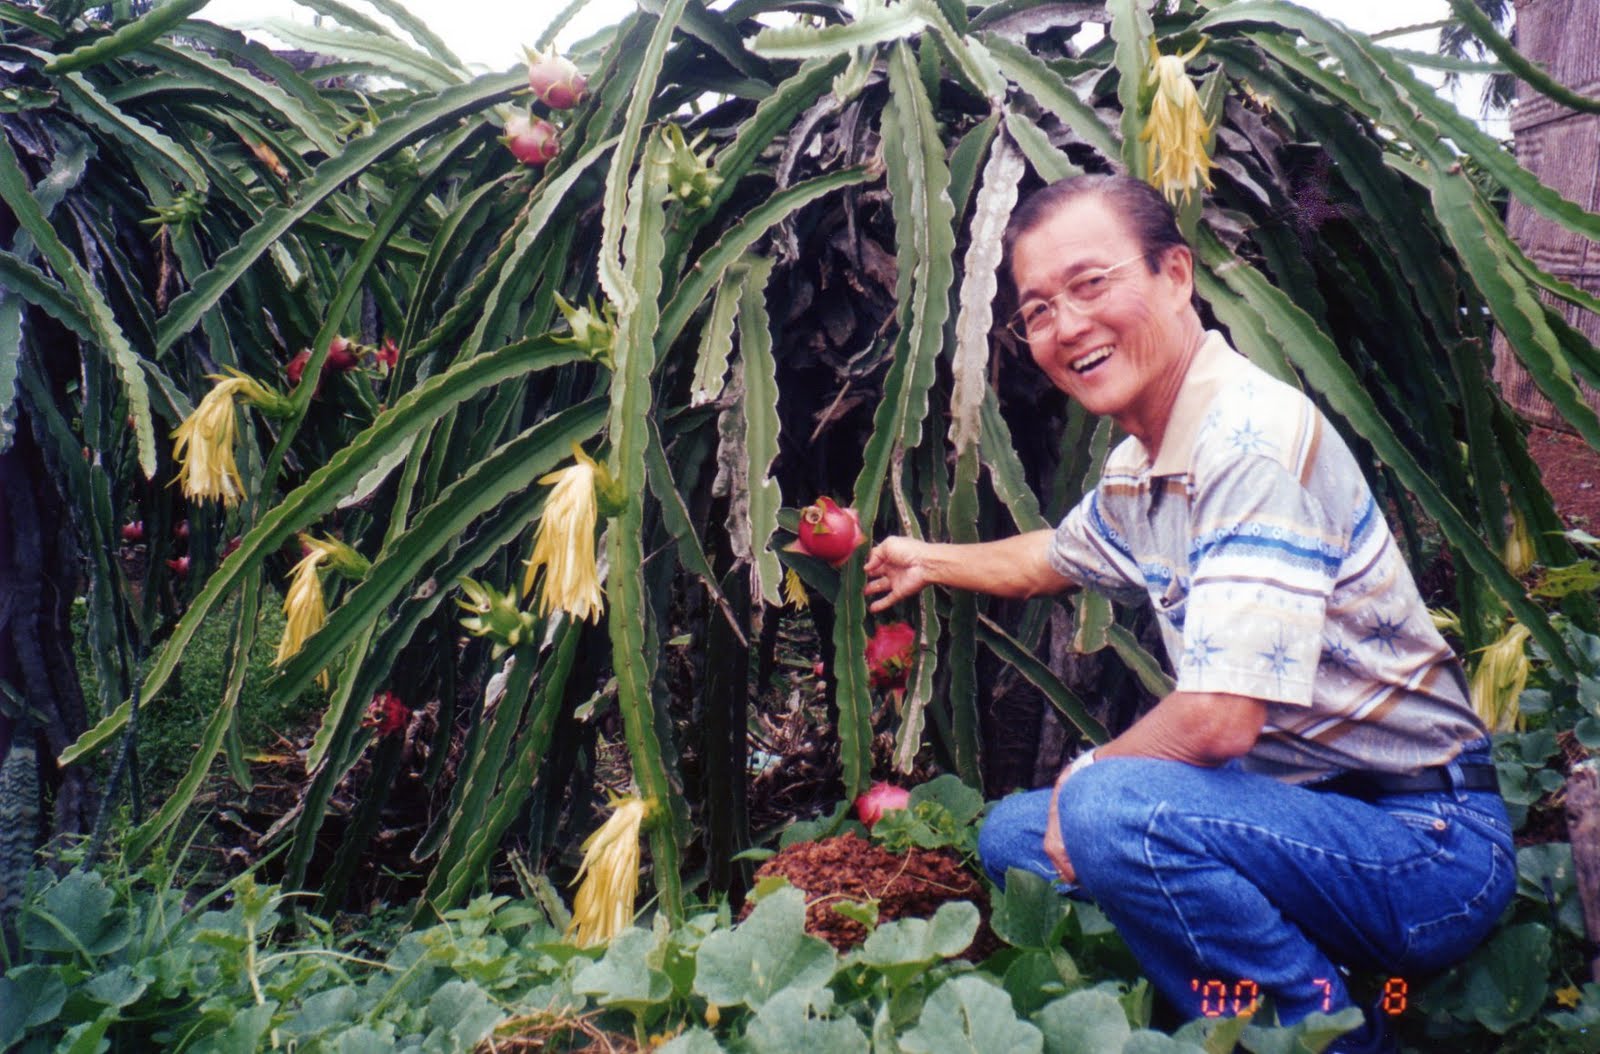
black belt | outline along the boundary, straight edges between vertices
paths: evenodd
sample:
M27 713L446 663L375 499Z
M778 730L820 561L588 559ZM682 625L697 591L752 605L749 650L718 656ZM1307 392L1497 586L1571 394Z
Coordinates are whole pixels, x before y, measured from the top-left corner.
M1347 771L1322 781L1305 785L1311 790L1337 793L1365 800L1392 795L1449 791L1455 788L1449 766L1433 766L1410 775L1359 770ZM1473 791L1498 790L1499 786L1495 766L1483 763L1461 763L1459 767L1461 789Z

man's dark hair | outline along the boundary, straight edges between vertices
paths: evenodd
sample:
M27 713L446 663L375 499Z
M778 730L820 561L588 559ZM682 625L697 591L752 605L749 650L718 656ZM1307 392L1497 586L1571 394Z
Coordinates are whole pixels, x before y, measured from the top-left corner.
M1003 237L1003 256L1006 273L1011 274L1012 255L1016 241L1045 222L1061 207L1084 196L1097 195L1120 216L1141 247L1147 267L1152 274L1157 273L1166 251L1175 246L1189 246L1178 227L1175 214L1161 193L1144 181L1117 174L1085 174L1057 181L1030 194L1013 212Z

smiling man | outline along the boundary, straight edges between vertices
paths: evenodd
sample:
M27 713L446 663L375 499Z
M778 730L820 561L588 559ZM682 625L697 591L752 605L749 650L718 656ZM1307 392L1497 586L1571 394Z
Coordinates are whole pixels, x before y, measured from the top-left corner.
M890 537L872 549L866 568L875 612L933 585L1022 598L1079 586L1154 606L1177 688L1112 742L1077 757L1051 786L1000 801L982 831L980 854L997 882L1013 867L1080 885L1111 917L1159 991L1189 1017L1202 1014L1209 982L1249 983L1271 997L1284 1023L1351 1005L1343 970L1354 968L1416 975L1450 964L1479 943L1512 893L1515 871L1508 821L1458 661L1435 629L1354 457L1311 401L1234 353L1220 334L1206 331L1193 304L1193 256L1160 194L1128 177L1084 176L1045 187L1015 211L1005 241L1020 309L1009 323L1053 385L1126 431L1093 491L1055 528L961 547ZM1379 1014L1329 1051L1393 1050Z

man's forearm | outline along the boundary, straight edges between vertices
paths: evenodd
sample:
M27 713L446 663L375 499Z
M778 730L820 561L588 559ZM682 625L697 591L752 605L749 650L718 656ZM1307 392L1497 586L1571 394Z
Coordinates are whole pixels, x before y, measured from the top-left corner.
M951 589L972 591L1010 598L1024 598L1061 592L1075 583L1059 573L1050 565L1048 554L1054 531L1042 529L994 541L968 544L929 543L923 563L930 581Z
M1097 757L1129 756L1162 758L1204 767L1213 767L1249 752L1259 736L1266 717L1266 703L1251 697L1218 693L1173 692L1115 739L1094 751Z

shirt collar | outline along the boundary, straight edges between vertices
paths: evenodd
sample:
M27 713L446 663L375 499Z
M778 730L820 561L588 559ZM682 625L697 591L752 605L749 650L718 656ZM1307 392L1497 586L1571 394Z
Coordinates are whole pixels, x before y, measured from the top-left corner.
M1207 331L1205 338L1190 363L1172 409L1161 444L1150 470L1152 476L1182 475L1188 473L1193 448L1201 426L1216 393L1249 362L1230 347L1224 337L1217 331ZM1146 464L1150 464L1149 452L1140 446Z

